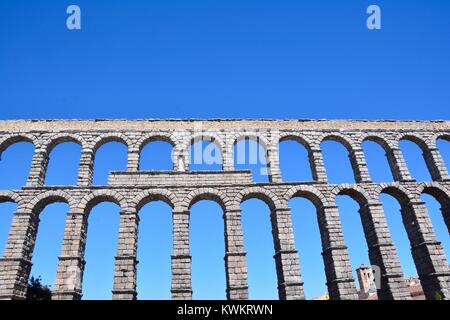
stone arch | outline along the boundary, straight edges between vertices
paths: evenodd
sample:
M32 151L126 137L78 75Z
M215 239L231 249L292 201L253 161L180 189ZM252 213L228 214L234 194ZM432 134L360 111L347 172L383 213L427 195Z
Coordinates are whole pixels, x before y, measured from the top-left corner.
M123 144L128 148L132 145L132 142L126 135L122 134L104 134L106 135L101 135L96 138L92 143L92 149L94 153L95 154L98 149L105 144L111 142L117 142Z
M176 207L179 201L174 193L164 189L156 189L152 190L146 190L141 192L137 195L134 198L129 205L133 205L136 209L136 213L137 212L148 203L154 201L162 201L169 205L172 209Z
M48 156L51 152L57 145L68 142L72 142L77 144L81 146L82 150L86 145L86 143L84 139L81 135L75 134L69 134L61 133L63 134L59 134L51 136L50 136L48 140L44 141L43 142L42 144L46 149Z
M88 289L86 287L87 279L90 279L92 270L88 265L100 265L104 267L102 260L95 258L95 255L91 255L88 250L90 245L95 242L89 239L93 226L90 220L94 207L104 202L109 202L119 207L119 213L116 212L116 208L112 209L113 215L109 215L110 218L114 216L114 220L118 222L117 229L108 229L104 228L105 224L96 223L103 230L109 230L113 236L109 240L116 246L112 251L108 251L108 257L116 260L115 266L110 269L112 271L111 276L114 278L112 295L114 300L116 293L116 269L117 261L122 254L120 249L125 245L121 243L123 233L132 240L134 235L128 226L132 226L134 221L131 218L125 225L123 222L123 217L133 217L134 213L133 208L129 207L128 202L122 194L113 190L96 190L86 195L85 195L77 205L77 210L76 214L82 225L80 253L80 258L83 259L82 271L82 275L79 283L80 289L82 288L83 295L87 295ZM134 270L128 269L127 277L133 277ZM134 288L129 288L128 292L134 291ZM125 228L125 232L121 232L121 227ZM129 247L134 247L134 244L130 245L128 243ZM118 255L114 258L115 251ZM84 263L88 260L88 264ZM109 223L108 227L112 226ZM111 219L107 222L110 223Z
M103 185L107 184L107 176L110 171L115 170L122 170L122 168L116 167L117 163L109 160L105 161L106 159L98 160L102 158L99 152L101 148L109 143L119 144L119 146L112 146L114 151L113 153L115 159L120 159L124 162L123 166L127 169L128 165L130 152L130 147L132 142L125 134L103 134L95 138L89 145L89 149L81 151L88 154L87 158L89 159L89 169L83 168L88 175L89 184L92 184L94 180L96 180L95 185ZM96 178L103 176L103 181L99 182ZM106 164L107 170L104 169ZM100 162L103 165L99 165Z
M234 135L233 139L233 143L229 145L230 150L229 159L231 165L230 168L236 169L238 165L256 165L260 166L260 176L265 178L259 182L281 182L281 176L279 166L279 160L277 138L270 139L261 133L255 132L242 132ZM249 152L249 162L247 163L245 159L246 158L247 148L250 152L250 144L247 145L247 141L256 143L256 150L252 148L257 153ZM240 142L244 142L244 145L239 145ZM252 172L256 172L253 169ZM244 151L243 153L239 151Z
M101 190L97 190L87 195L78 203L77 208L79 212L84 213L87 217L94 206L102 202L112 202L120 206L120 211L124 211L133 210L130 208L126 199L122 194L116 191L112 190L105 191Z
M254 132L243 132L241 133L235 134L233 138L232 150L234 149L234 145L235 147L239 141L247 140L251 140L261 145L264 149L266 157L267 162L269 162L268 156L269 148L270 145L268 139L267 139L262 135L260 135ZM231 156L232 160L234 156L234 154L233 153Z
M370 141L376 143L381 146L386 153L387 154L394 146L392 142L392 141L386 139L386 138L379 135L377 135L371 134L366 136L361 140L361 144L367 141Z
M418 201L418 194L412 194L409 190L398 184L393 185L385 184L380 184L376 189L376 193L378 197L383 193L390 195L396 199L400 204L403 208L403 206L407 206L410 202L414 200Z
M436 140L432 137L422 137L416 134L412 133L406 133L399 136L397 142L398 147L403 154L404 150L401 150L400 145L400 141L407 141L411 142L417 146L422 152L423 159L428 170L429 177L434 181L441 181L442 179L446 179L448 174L446 168L440 168L445 166L439 153L436 146ZM411 171L411 167L408 167L408 163L406 163L406 167L409 172Z
M191 147L196 143L202 141L208 141L214 144L219 150L222 163L220 164L223 170L224 164L224 156L226 153L226 147L224 142L218 135L211 133L206 132L204 133L194 133L194 135L187 141L185 142L188 144L183 147L187 152L187 160L190 166L191 162Z
M69 194L61 190L50 190L52 191L47 191L38 195L25 204L23 208L21 205L20 209L38 214L49 204L57 202L63 202L68 204L71 210L75 208L76 202L74 198Z
M410 133L406 133L399 136L397 142L399 145L400 141L405 140L410 141L418 145L424 153L428 151L429 148L428 145L427 141L423 138L415 134Z
M77 168L78 174L80 169L80 165L82 153L86 148L87 146L86 142L82 136L77 134L68 134L63 133L51 136L40 144L40 148L43 148L44 154L38 165L40 169L42 177L38 177L37 179L41 178L43 184L45 183L48 175L48 168L49 164L50 156L55 147L61 144L66 143L74 143L80 146L81 150L80 151L79 157L77 160Z
M269 139L259 132L254 132L248 131L250 132L241 132L236 134L234 140L235 143L241 139L251 139L255 141L260 142L264 147L268 147L269 145Z
M33 144L33 145L35 149L37 144L35 138L35 137L29 135L23 134L25 135L19 135L9 136L1 140L0 141L0 158L2 153L12 145L22 142L28 142Z
M200 188L191 192L181 201L180 206L188 210L197 202L203 200L209 200L217 202L225 213L230 204L231 199L223 192L213 188Z
M437 135L437 139L442 138L440 139L450 140L450 132L444 132L446 133L441 133Z
M2 159L3 153L8 150L8 148L16 144L21 143L31 144L34 148L30 151L26 150L26 157L19 156L21 154L15 152L11 158L15 162L20 158L23 164L25 164L23 170L24 171L20 170L20 174L24 174L23 175L21 182L14 185L10 185L6 188L11 188L17 189L23 187L26 183L27 179L29 179L30 173L33 166L33 160L36 154L36 150L40 147L36 144L38 143L34 136L25 134L16 135L8 136L2 140L0 137L0 162ZM2 189L7 187L4 185L2 185ZM28 145L27 149L30 147Z
M329 141L336 143L339 145L344 147L347 152L347 156L348 160L342 160L350 165L348 174L345 178L346 182L369 182L370 180L369 174L367 168L365 159L364 154L355 143L351 138L338 133L332 133L323 135L319 143L320 150L323 154L323 143ZM324 164L324 168L328 173L328 177L331 178L329 168ZM336 168L335 170L331 171L332 172L336 172ZM330 166L330 163L326 164ZM344 166L347 167L347 164Z
M142 136L136 143L136 145L139 151L139 153L141 153L145 146L153 142L160 141L166 142L168 143L174 148L176 144L176 140L173 136L169 134L160 133L156 133L154 134L150 134Z
M334 188L332 192L333 198L331 201L336 201L336 196L341 195L345 195L349 196L358 203L361 207L366 205L372 202L371 196L367 193L367 191L362 188L361 187L356 185L344 184L345 185L340 185Z
M448 292L445 282L444 274L448 274L448 263L443 253L443 249L440 242L436 238L426 207L416 190L413 192L409 192L399 186L380 186L381 192L392 195L400 204L403 223L409 239L413 259L427 299L435 299L437 293L444 297Z
M244 189L239 192L235 198L234 203L240 204L245 201L251 198L255 198L261 200L266 203L269 207L271 211L278 209L287 208L287 202L283 200L283 201L279 199L277 195L271 191L262 187L250 187Z
M441 207L441 211L443 216L444 221L450 233L450 191L442 187L436 183L432 182L430 183L425 183L421 184L418 190L420 194L427 194L433 197L437 200Z
M354 178L347 177L348 178L347 182L353 182L357 183L362 182L370 182L370 179L366 163L364 154L358 145L351 138L339 133L331 133L327 135L323 135L319 145L323 153L323 143L328 141L332 141L342 146L346 149L347 153L348 160L350 165L349 172Z
M11 202L15 203L18 205L22 200L19 194L16 193L11 191L0 191L0 203Z
M311 142L305 137L298 134L292 133L282 134L278 141L278 144L285 141L294 141L300 144L304 147L305 147L308 152L311 152Z
M194 133L190 139L189 145L191 145L194 143L201 141L209 141L215 144L220 149L222 154L225 147L224 141L216 134L212 133L205 132L205 133Z
M423 194L424 193L433 196L441 205L446 204L448 203L450 206L450 191L445 188L439 184L435 182L428 182L420 184L417 190L419 194Z
M436 135L434 139L435 145L436 145L437 140L441 139L446 141L450 142L450 133L444 133Z
M395 149L395 141L382 136L378 134L368 134L362 138L360 143L360 147L363 151L366 157L365 151L363 148L363 143L368 141L376 144L384 150L386 159L389 167L392 178L394 179L398 174L397 162L393 154L393 149Z
M329 141L334 141L340 143L346 148L349 153L353 152L355 148L355 143L350 138L338 133L330 133L332 134L325 135L320 139L319 146L322 142Z
M306 186L295 186L289 189L286 193L284 197L285 201L288 202L292 199L296 197L303 197L311 201L315 206L318 211L325 206L329 206L333 204L323 195L323 193L316 188L312 186L304 185Z
M344 195L351 197L359 206L358 213L364 234L364 238L367 244L367 256L371 265L379 267L380 279L376 286L378 294L378 299L384 300L401 299L410 299L410 294L403 280L403 272L399 260L395 246L392 242L389 228L387 223L382 205L379 199L373 199L369 193L363 188L356 186L343 185L333 189L333 196ZM388 283L397 283L394 286Z
M317 175L315 162L314 155L312 150L311 143L304 137L298 134L288 133L283 135L278 139L278 143L276 144L278 151L278 158L280 175L280 179L287 182L289 180L285 180L284 177L285 172L282 172L281 165L281 152L280 145L284 142L289 142L289 141L297 143L299 145L303 148L302 152L306 150L306 159L309 166L307 169L303 168L304 171L309 173L310 177L308 180L314 179Z

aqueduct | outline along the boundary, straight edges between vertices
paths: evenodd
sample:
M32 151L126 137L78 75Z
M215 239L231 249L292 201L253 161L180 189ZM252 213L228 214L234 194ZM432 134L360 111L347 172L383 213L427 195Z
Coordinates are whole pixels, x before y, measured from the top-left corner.
M317 211L328 291L331 299L358 299L335 198L339 195L349 195L358 202L371 264L381 267L381 281L377 295L382 299L410 299L398 257L379 199L381 193L391 194L400 202L403 221L410 241L412 254L426 297L433 300L437 293L444 299L450 299L450 269L440 242L436 238L425 206L420 197L422 193L432 194L440 204L446 226L450 231L450 177L436 144L438 138L450 140L450 121L383 121L269 120L94 120L23 120L19 121L0 121L0 154L12 144L22 141L33 142L35 149L27 184L22 190L0 190L0 202L13 202L17 204L5 250L0 260L0 299L23 299L25 295L40 213L47 204L62 200L70 205L53 293L54 299L81 299L88 213L100 201L112 201L120 206L120 222L113 291L113 299L136 299L136 276L139 209L149 201L162 200L172 207L173 239L171 291L173 299L190 299L192 295L189 232L190 207L199 200L210 199L218 202L224 210L225 269L227 285L226 292L229 299L248 299L248 285L245 250L243 240L240 203L249 198L260 198L270 207L279 295L280 299L304 299L304 294L298 253L295 247L288 201L294 197L301 196L313 201ZM82 146L77 186L45 186L44 181L50 152L57 144L71 140ZM233 146L240 137L257 137L264 145L267 151L269 183L255 183L249 171L235 170L233 163ZM279 142L288 139L296 140L307 148L313 182L283 182L280 173L278 151ZM120 141L128 147L127 171L109 173L108 186L93 186L92 179L95 151L108 141ZM325 140L340 141L348 150L356 184L328 184L320 143ZM201 136L210 138L221 148L222 171L189 171L189 145ZM141 171L139 167L140 152L145 144L157 140L163 140L173 145L173 171ZM391 183L372 183L361 146L367 139L383 146L395 181ZM419 144L433 181L417 182L412 179L398 145L403 138Z

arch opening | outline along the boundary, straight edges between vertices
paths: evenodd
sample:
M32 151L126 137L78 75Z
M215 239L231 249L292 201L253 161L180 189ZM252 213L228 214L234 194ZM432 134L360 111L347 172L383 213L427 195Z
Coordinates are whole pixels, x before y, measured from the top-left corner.
M425 146L420 146L416 140L412 140L411 138L406 137L401 139L399 145L408 169L410 173L411 177L417 181L432 181L431 175L424 158Z
M8 146L7 148L0 152L0 189L5 190L14 190L19 189L26 185L26 184L30 169L34 152L34 147L33 143L26 141L19 141Z
M83 279L83 300L107 300L111 299L114 280L115 257L117 250L120 213L120 205L107 200L98 198L98 200L86 209L88 214L88 223L86 244L85 257L86 264Z
M145 171L166 171L173 170L173 145L167 141L159 140L152 140L144 145L140 152L140 164L139 169Z
M360 211L362 203L362 199L358 197L357 193L342 191L336 198L336 204L337 204L342 225L342 229L345 243L348 247L348 252L352 270L352 274L358 291L359 299L367 299L372 294L376 293L377 289L375 283L371 283L369 287L364 288L358 280L358 269L365 266L371 266L368 251L367 242L361 218Z
M298 251L300 260L302 277L304 284L305 295L307 299L313 299L321 296L327 293L326 279L324 263L322 256L322 247L321 238L318 221L318 216L317 208L313 202L305 196L298 195L292 198L289 202L289 206L291 207L295 246Z
M220 204L215 201L207 200L202 200L194 202L190 209L190 239L192 262L192 275L193 299L214 299L221 300L226 298L226 276L224 264L225 247L224 236L223 210Z
M30 277L41 278L41 283L52 290L56 278L57 268L63 240L67 214L70 210L69 204L61 199L50 199L42 200L42 205L37 204L36 208L39 219L35 241L34 249L32 255L32 265Z
M168 204L160 200L154 200L146 203L139 211L138 245L137 248L137 258L139 262L137 266L137 297L141 300L147 300L162 299L167 300L171 299L171 255L173 250L172 221L171 215L173 210Z
M326 170L329 183L335 184L344 183L355 183L354 173L349 157L349 151L347 147L340 141L331 137L324 139L320 145L323 155L324 163Z
M440 241L443 248L448 261L450 254L450 240L449 229L446 223L445 218L447 218L447 223L449 218L444 216L450 214L448 211L450 208L450 200L446 197L447 199L443 203L438 200L433 194L421 193L421 199L425 202L427 209L432 225L434 231L436 235L437 240Z
M189 167L190 171L217 171L222 170L223 165L222 164L223 162L220 147L213 139L207 140L205 138L201 140L193 140L190 146L190 160Z
M397 252L404 275L405 278L417 278L418 274L413 257L411 253L411 244L408 233L404 225L410 222L405 221L405 217L401 211L402 207L407 201L402 194L396 192L398 191L389 189L379 195L383 208L392 240L396 248Z
M108 185L108 178L111 171L119 171L126 170L127 166L127 160L128 150L127 146L123 142L119 142L111 141L103 144L96 149L95 154L93 182L94 185Z
M247 198L241 203L242 215L242 223L244 238L244 246L247 253L246 257L247 261L249 293L249 299L257 299L276 300L278 299L276 267L274 257L275 252L271 221L271 211L268 204L260 199L254 197Z
M269 182L268 157L267 149L258 137L240 137L233 146L234 168L238 170L250 170L253 175L253 180L256 182Z
M76 142L68 141L70 142L62 142L49 149L48 168L45 177L45 185L77 185L79 165L81 156L81 145Z
M365 140L362 144L363 149L370 176L373 182L377 183L388 182L392 182L394 181L391 169L386 155L386 150L381 143L370 138Z
M311 181L313 180L309 158L309 152L306 146L298 141L293 139L285 139L279 142L279 153L280 169L283 182L307 181Z
M422 195L428 195L433 197L440 205L440 210L442 214L442 217L444 221L447 226L448 232L449 235L450 233L450 197L447 193L440 189L435 187L425 187L422 192Z

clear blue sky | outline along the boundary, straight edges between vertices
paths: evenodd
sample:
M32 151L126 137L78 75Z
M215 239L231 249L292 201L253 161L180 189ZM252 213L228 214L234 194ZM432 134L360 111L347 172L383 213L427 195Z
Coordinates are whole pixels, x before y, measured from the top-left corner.
M17 0L0 2L0 119L45 118L211 118L219 117L248 118L284 118L449 119L450 85L450 1L203 1L93 1L29 1ZM192 242L194 298L225 298L223 225L221 208L213 202L200 202L192 208ZM139 298L168 298L170 293L171 214L168 205L153 203L141 209L138 286ZM114 204L104 203L94 208L90 217L86 255L85 298L109 298L112 287L113 261L116 247L119 209ZM250 296L254 298L276 298L276 281L268 207L258 200L250 200L242 205L246 249L248 253ZM320 241L314 208L307 200L296 199L291 201L296 242L301 261L307 297L319 295L326 291ZM31 274L42 276L45 283L53 284L67 209L65 204L54 204L43 210ZM339 202L345 237L354 269L362 263L368 264L367 251L356 203L344 196ZM18 144L5 151L0 162L0 189L19 188L25 183L33 148L26 144ZM47 180L47 184L75 184L79 147L68 144L57 147L52 155ZM390 196L382 196L383 203L406 276L416 274L397 204ZM304 151L292 142L280 145L282 173L285 180L311 180ZM109 170L125 169L126 147L111 143L99 149L95 166L95 183L104 185ZM353 182L345 151L341 146L326 142L323 147L326 164L331 182ZM163 143L148 146L144 151L143 169L170 169L170 148ZM371 174L378 181L391 181L383 154L376 145L366 145L365 149ZM409 166L418 180L430 180L417 147L406 142L402 147ZM450 240L436 201L424 196L439 238L450 256ZM78 4L82 11L82 31L68 31L65 26L66 9L69 4ZM369 31L365 26L367 6L373 3L380 5L382 12L382 31ZM14 205L0 204L0 251L4 247ZM449 142L440 142L439 146L449 167L450 161ZM257 166L254 180L263 181ZM207 224L208 232L199 232Z

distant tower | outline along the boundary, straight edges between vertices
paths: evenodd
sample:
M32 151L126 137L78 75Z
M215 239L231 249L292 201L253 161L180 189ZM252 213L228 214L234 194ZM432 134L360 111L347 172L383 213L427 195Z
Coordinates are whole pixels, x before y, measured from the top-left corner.
M375 281L372 269L369 267L363 264L357 269L356 270L358 277L359 285L360 289L359 294L360 299L365 299L369 297L369 295L377 293L376 292L376 288Z

